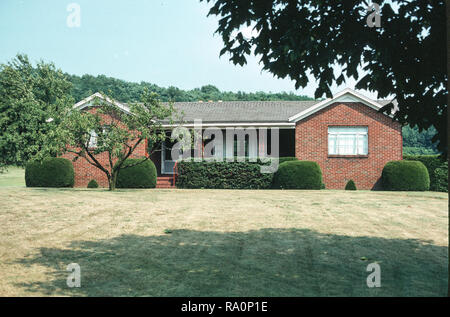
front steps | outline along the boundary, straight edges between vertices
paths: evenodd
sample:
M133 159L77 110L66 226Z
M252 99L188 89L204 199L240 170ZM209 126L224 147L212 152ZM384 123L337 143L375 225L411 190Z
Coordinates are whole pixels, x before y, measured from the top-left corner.
M158 175L157 180L156 188L165 189L170 189L175 188L174 184L173 183L173 176L159 176Z

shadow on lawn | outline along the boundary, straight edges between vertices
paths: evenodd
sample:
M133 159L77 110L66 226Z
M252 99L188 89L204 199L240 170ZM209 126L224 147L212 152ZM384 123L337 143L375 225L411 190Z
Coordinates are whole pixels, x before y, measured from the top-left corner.
M73 241L67 249L41 248L37 256L23 259L18 262L26 266L37 265L44 266L51 271L44 281L15 285L26 289L31 294L99 296L337 296L446 296L448 271L448 247L431 245L426 241L343 236L323 234L306 229L262 229L248 232L204 232L188 230L174 230L171 234L156 236L122 235L111 239L95 241ZM81 267L81 288L70 289L66 285L66 266L70 263L78 263ZM366 284L368 264L376 261L381 265L381 288L369 289Z

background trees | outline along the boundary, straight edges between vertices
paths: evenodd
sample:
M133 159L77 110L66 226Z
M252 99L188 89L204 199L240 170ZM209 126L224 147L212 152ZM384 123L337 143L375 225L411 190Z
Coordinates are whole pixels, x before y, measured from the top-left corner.
M314 99L307 96L284 92L278 93L273 93L257 92L253 93L237 92L229 92L221 91L216 87L212 85L208 85L190 90L184 90L171 86L167 88L162 87L146 82L135 83L122 80L101 75L97 76L87 75L79 76L66 74L67 78L72 84L71 95L77 102L97 92L107 92L110 97L122 102L134 102L139 101L142 94L145 89L157 93L161 101L172 101L176 102L181 101L207 101L211 100L216 101L220 100L227 101L234 101L238 100L247 101L274 100L310 100Z
M435 126L437 133L432 141L439 141L438 149L447 153L447 66L446 5L444 0L380 0L375 2L381 6L381 28L369 27L366 21L369 14L367 10L369 3L364 0L331 1L301 0L205 0L214 3L208 14L220 16L217 33L221 35L224 43L221 54L229 53L232 63L243 65L249 55L253 54L259 57L264 69L281 78L289 77L296 82L296 87L306 87L309 74L319 82L314 97L331 96L330 86L334 83L339 84L345 82L346 77L358 79L356 88L377 92L380 99L391 95L397 99L399 110L395 115L396 119L420 130ZM255 27L250 38L243 35L242 28ZM383 110L388 111L393 107L392 103Z
M67 81L62 72L51 63L39 62L34 68L26 56L19 54L10 62L0 65L0 165L15 165L22 166L41 149L46 135L56 122L45 122L64 108L73 105L73 100L70 96L71 83Z

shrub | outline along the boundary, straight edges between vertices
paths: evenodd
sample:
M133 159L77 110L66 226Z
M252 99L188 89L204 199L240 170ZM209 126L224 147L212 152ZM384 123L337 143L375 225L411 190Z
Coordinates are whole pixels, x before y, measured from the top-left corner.
M280 165L277 172L274 174L273 181L273 188L292 189L322 189L322 173L320 167L316 162L306 161L288 161L281 164Z
M428 171L430 179L430 191L441 191L448 192L448 187L443 185L449 181L447 176L448 172L448 163L440 158L439 155L404 155L404 160L420 161L424 164ZM437 168L440 171L436 172ZM447 171L442 171L445 169Z
M145 159L127 159L123 164L121 169L118 174L117 178L116 187L119 188L155 188L157 179L157 172L156 168L154 164L151 160L145 160L145 162L141 162ZM128 166L136 164L136 163L140 163L136 165L129 167Z
M385 190L410 191L425 191L429 189L430 181L428 172L424 164L418 161L411 161L405 160L403 161L392 161L387 163L383 169L382 174L382 185Z
M266 189L270 188L272 180L272 173L261 173L261 162L248 162L250 161L240 162L235 161L233 162L216 162L212 160L202 161L203 162L183 161L178 163L178 175L176 181L177 188L197 188L220 189Z
M96 180L94 179L93 179L88 183L87 188L98 188L99 186Z
M279 164L281 164L288 161L298 161L298 158L294 157L280 157L279 160Z
M349 180L346 185L345 188L345 190L357 190L356 186L353 180Z
M63 158L53 158L45 158L42 162L32 161L27 164L25 170L25 181L27 187L74 187L74 170L72 162L70 160Z
M446 161L442 166L435 169L433 175L434 182L433 186L433 190L436 191L444 192L448 192L448 164ZM431 189L431 185L430 183L430 187Z

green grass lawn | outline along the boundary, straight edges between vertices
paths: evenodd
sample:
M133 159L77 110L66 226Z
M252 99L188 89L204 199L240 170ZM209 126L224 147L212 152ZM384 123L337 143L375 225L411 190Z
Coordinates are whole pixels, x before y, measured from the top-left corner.
M5 173L0 173L0 187L25 187L24 170L25 169L17 167L11 166L10 166Z
M2 186L0 190L0 296L282 296L446 296L448 284L448 199L446 193L420 192L321 191L185 190L121 190L113 193L100 189L36 189ZM378 262L381 268L381 288L367 288L367 264ZM77 262L81 267L81 288L68 288L66 266Z

